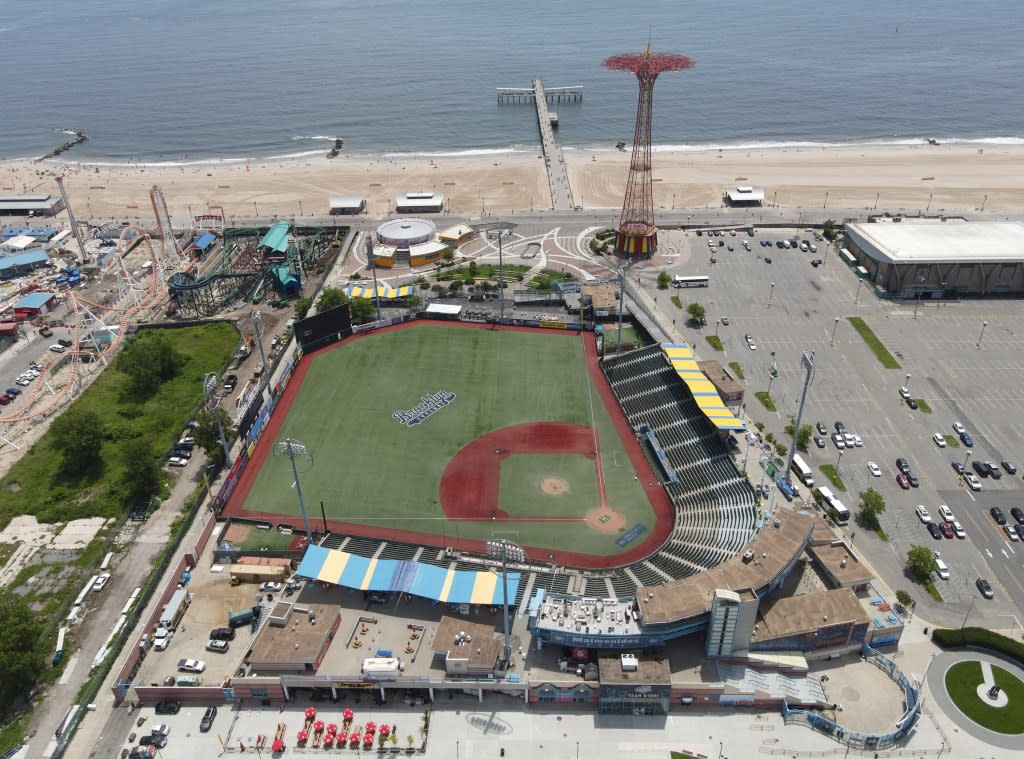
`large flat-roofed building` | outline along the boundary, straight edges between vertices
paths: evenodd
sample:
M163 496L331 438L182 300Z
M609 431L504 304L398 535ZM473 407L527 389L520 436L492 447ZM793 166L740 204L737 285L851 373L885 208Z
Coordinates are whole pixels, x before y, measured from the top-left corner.
M728 205L741 207L744 206L758 206L762 205L765 195L764 190L748 186L737 186L739 187L727 189L724 194L724 199Z
M444 195L431 192L409 192L395 199L395 212L399 214L416 213L441 213L444 209Z
M0 215L15 216L53 216L60 212L64 207L62 199L58 196L44 195L26 195L0 195Z
M925 221L855 223L846 225L846 244L840 254L847 262L863 268L861 275L870 279L879 290L903 298L939 298L951 295L1024 294L1024 224L1004 222Z
M357 215L363 213L366 208L366 199L359 196L350 196L332 195L329 199L329 213L332 215Z

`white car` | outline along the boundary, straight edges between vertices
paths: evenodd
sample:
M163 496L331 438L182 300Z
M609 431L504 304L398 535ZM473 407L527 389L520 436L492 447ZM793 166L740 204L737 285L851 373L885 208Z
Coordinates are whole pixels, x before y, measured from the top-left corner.
M877 477L881 477L881 470L875 461L870 461L867 463L867 467L872 476Z
M210 639L206 645L206 650L207 650L219 653L226 653L229 649L229 644L227 641L214 639Z
M1019 536L1017 533L1014 525L1007 524L1003 525L1003 529L1008 539L1012 542L1019 541Z
M167 649L171 640L170 635L165 637L156 639L153 646L154 650L158 651L162 651Z
M268 592L280 592L283 587L282 583L278 582L268 581L262 583L259 587L260 591L265 593Z
M49 350L55 353L64 353L66 349L65 347L59 344L53 344L49 346Z
M939 512L945 521L951 522L955 522L955 517L953 513L949 507L945 504L941 504L938 508Z
M928 510L925 505L918 505L915 510L915 512L922 523L928 523L932 521L932 519Z
M960 435L966 432L966 428L961 422L955 422L952 424L952 428L957 435Z
M940 448L945 448L947 444L945 439L942 434L937 432L938 433L934 433L932 438L936 445Z
M862 438L858 435L854 434L856 435L853 435L854 445L856 447L861 447L863 446L863 442Z
M748 252L752 249L751 248L749 242L750 241L745 240L744 239L742 243L744 247Z
M111 575L108 573L101 573L94 584L92 590L95 592L101 592L109 580Z
M970 472L966 472L964 475L965 480L966 480L969 487L974 491L979 491L982 489L982 485L980 481L977 476Z
M168 459L168 464L173 467L184 467L188 465L188 460L182 457L173 456Z
M202 660L190 659L183 659L178 661L178 670L180 671L196 673L202 673L205 669L206 664Z
M910 397L910 393L909 389L905 386L901 386L899 389L899 396L905 400Z
M851 448L855 447L856 443L856 436L850 433L846 433L843 437L844 437L844 442L847 448Z
M959 522L954 520L952 523L954 532L958 539L966 539L966 533L963 527Z
M752 350L757 350L757 347L752 336L749 334L747 334L744 336L749 349Z
M833 433L831 437L834 444L836 448L841 450L846 448L844 437L839 433Z

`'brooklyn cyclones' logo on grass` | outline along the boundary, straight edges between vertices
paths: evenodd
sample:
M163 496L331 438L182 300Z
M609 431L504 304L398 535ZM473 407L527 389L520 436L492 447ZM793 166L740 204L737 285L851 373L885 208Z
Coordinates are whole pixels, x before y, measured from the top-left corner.
M411 427L421 423L456 399L456 394L444 390L440 390L435 393L423 396L420 403L410 409L404 411L400 410L394 412L391 417L407 427Z

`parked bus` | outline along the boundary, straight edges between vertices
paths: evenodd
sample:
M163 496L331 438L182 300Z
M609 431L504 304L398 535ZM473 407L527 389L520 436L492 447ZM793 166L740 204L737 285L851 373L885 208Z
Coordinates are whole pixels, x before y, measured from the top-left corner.
M812 472L810 468L798 453L793 457L792 466L792 470L803 483L809 488L814 488L814 481Z
M832 492L829 488L822 486L816 491L817 499L826 513L834 519L837 524L843 525L849 523L850 512Z
M675 276L673 279L673 286L677 288L702 287L709 287L709 276Z

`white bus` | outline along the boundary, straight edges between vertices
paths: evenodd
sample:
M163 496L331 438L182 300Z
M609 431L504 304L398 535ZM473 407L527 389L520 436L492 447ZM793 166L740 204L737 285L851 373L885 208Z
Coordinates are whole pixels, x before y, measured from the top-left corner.
M677 288L702 287L709 287L709 276L675 276L673 279L673 286Z
M795 454L793 458L791 469L804 484L809 488L814 488L814 481L812 471L799 454Z
M850 512L832 492L829 488L822 486L816 491L824 511L834 519L840 525L849 523Z

